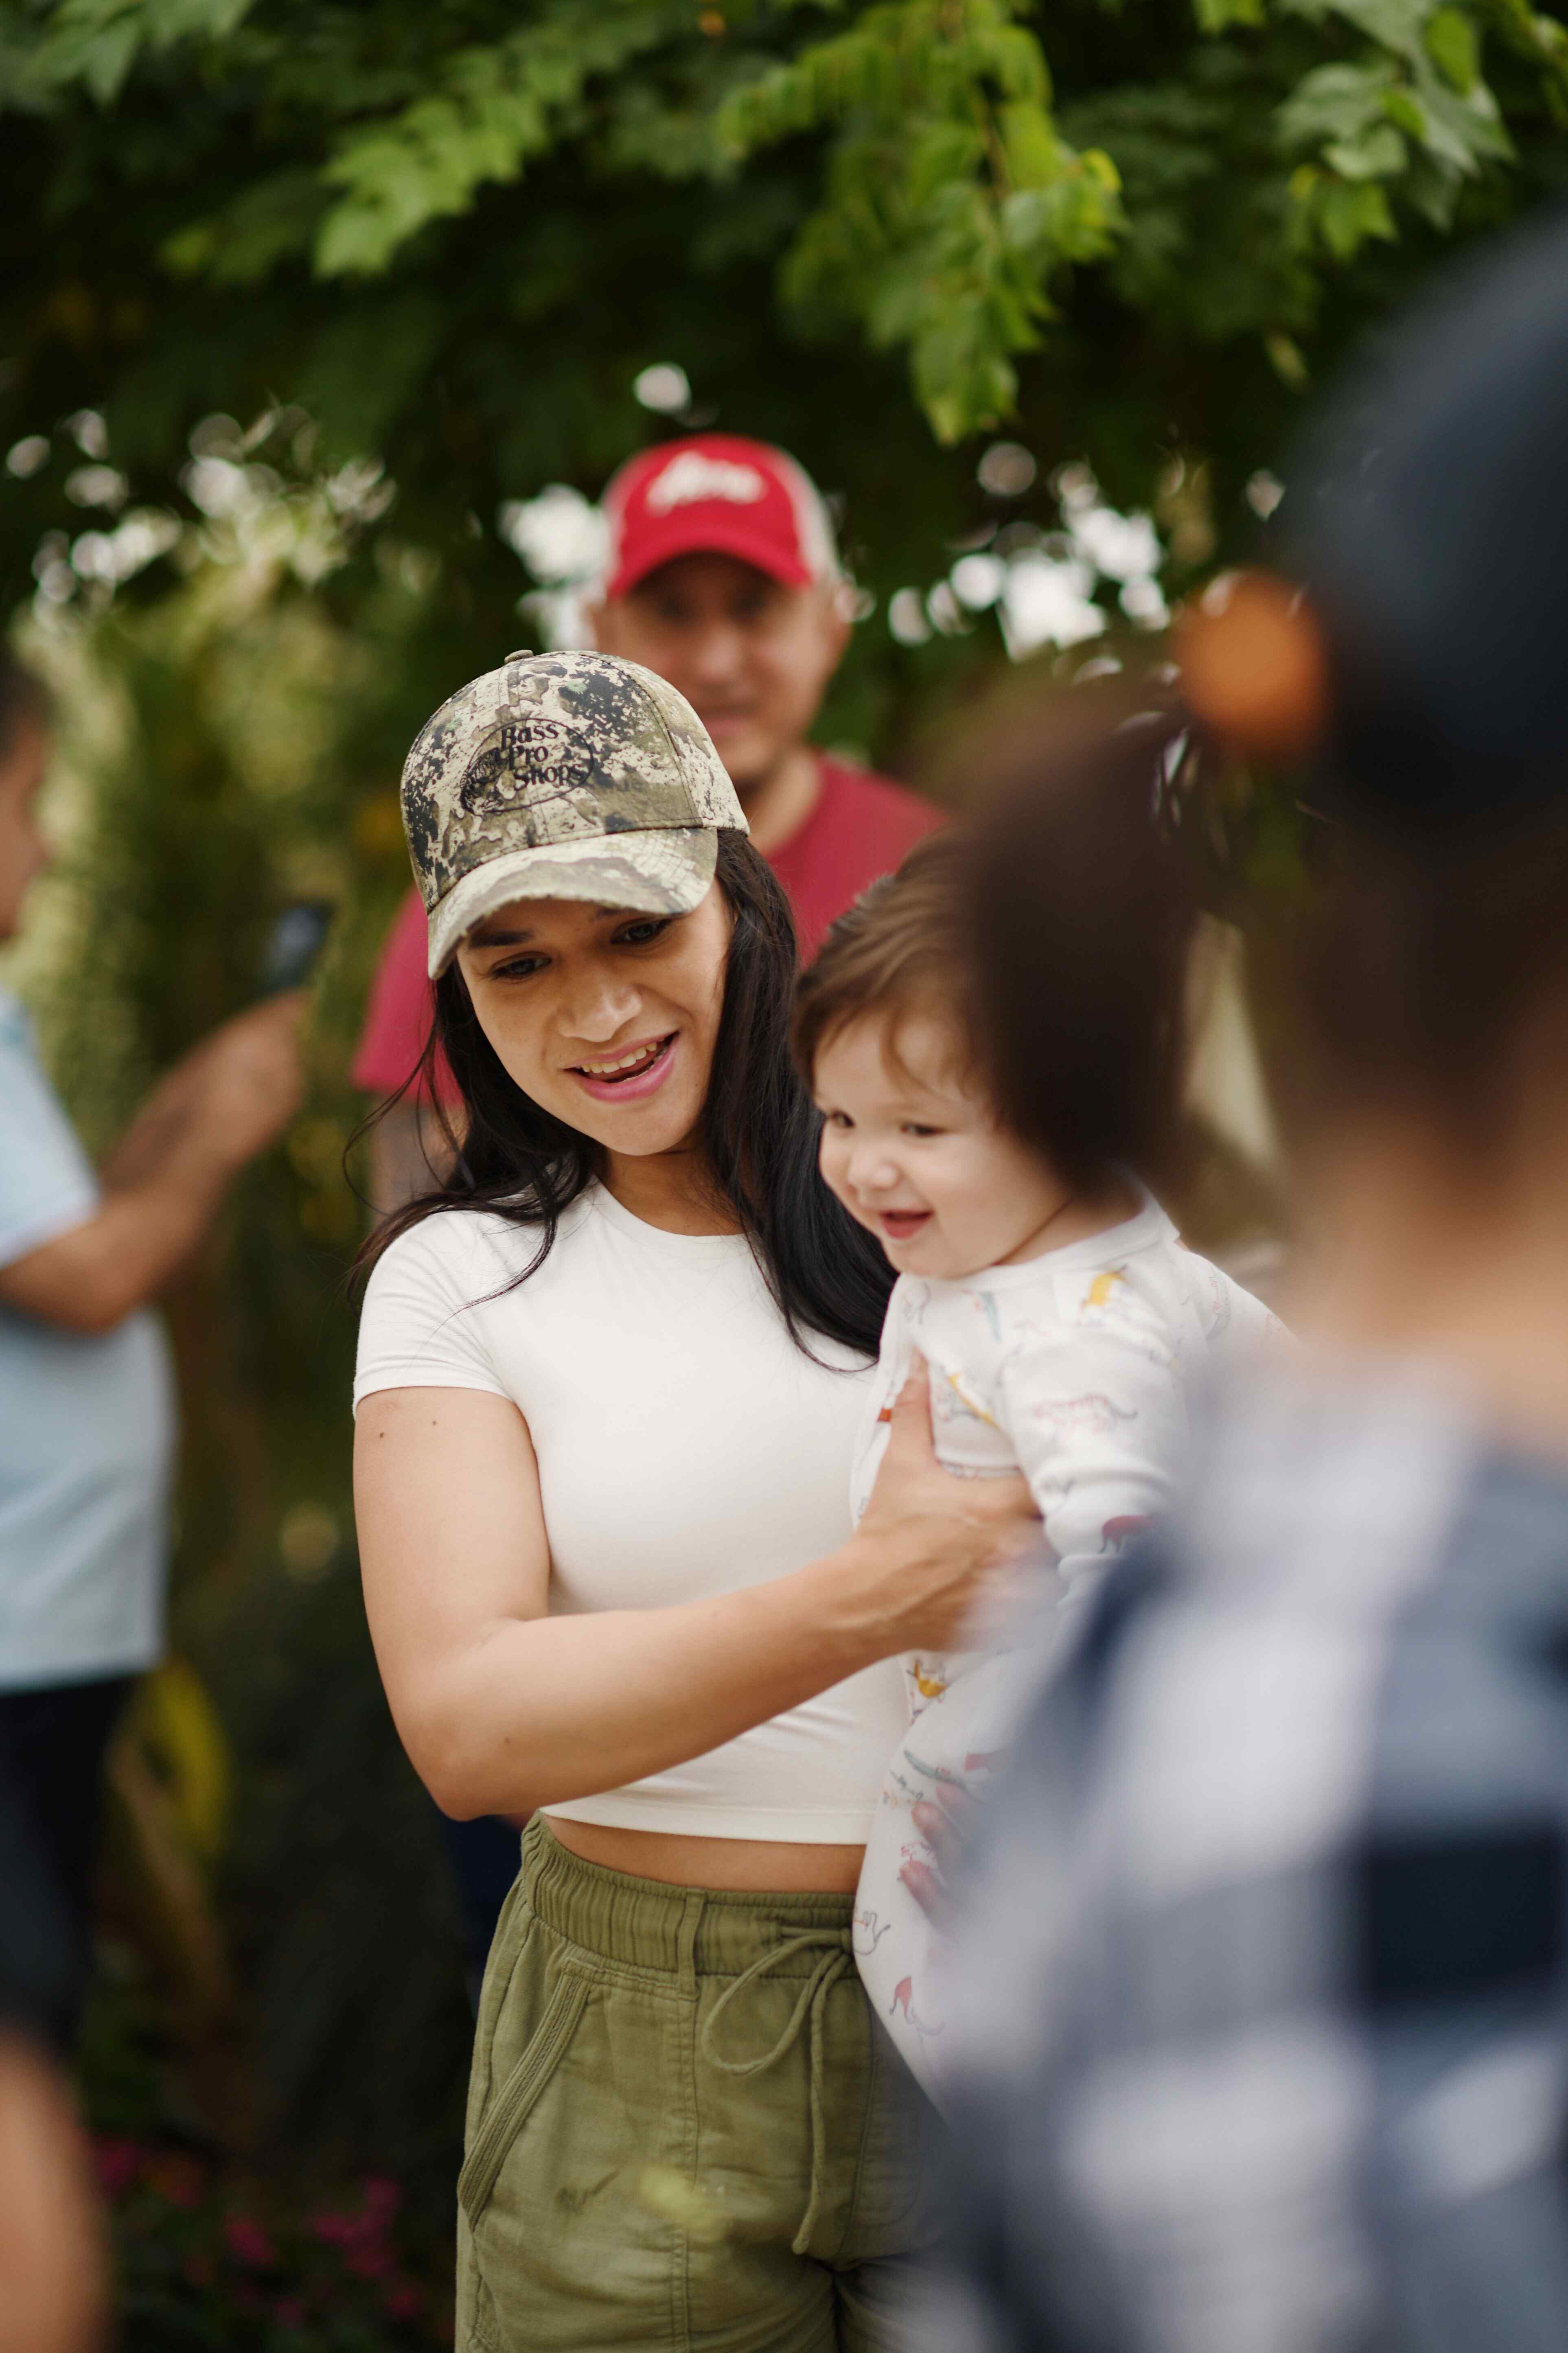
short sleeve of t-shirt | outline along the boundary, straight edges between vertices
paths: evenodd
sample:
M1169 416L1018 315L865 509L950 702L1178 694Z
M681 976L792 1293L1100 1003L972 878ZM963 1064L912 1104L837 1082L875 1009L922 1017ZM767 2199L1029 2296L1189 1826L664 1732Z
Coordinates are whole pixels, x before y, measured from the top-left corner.
M0 1266L10 1264L91 1217L99 1205L99 1192L90 1165L39 1063L29 1018L17 998L0 991Z
M371 1393L396 1388L454 1388L508 1396L485 1341L483 1309L515 1275L482 1237L479 1219L465 1212L448 1212L423 1220L392 1243L377 1262L368 1282L361 1318L354 1389L354 1409Z

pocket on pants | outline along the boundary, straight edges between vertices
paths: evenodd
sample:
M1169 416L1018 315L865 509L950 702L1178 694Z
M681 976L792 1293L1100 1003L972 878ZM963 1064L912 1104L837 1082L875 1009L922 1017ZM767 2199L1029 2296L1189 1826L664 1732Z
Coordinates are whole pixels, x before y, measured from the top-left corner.
M471 2231L477 2225L491 2196L502 2164L571 2042L592 1988L588 1977L569 1969L561 1976L535 2030L491 2104L465 2158L458 2186L458 2201Z

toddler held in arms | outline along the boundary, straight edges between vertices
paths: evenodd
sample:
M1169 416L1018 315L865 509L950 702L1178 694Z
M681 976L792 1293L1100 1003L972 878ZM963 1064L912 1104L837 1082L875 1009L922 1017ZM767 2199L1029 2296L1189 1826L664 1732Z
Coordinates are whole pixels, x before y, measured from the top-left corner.
M910 1732L891 1761L859 1883L854 1936L860 1975L902 2055L929 2092L941 2086L942 1852L998 1764L1014 1715L1040 1665L1042 1624L1079 1600L1125 1544L1170 1503L1186 1449L1189 1388L1215 1349L1244 1345L1282 1328L1261 1303L1181 1242L1169 1216L1121 1166L1063 1167L1004 1126L983 1078L969 998L961 839L946 834L916 849L895 877L874 885L834 927L799 989L795 1047L823 1117L820 1171L837 1198L879 1239L898 1275L881 1337L879 1373L856 1455L851 1500L858 1521L886 1443L888 1417L917 1353L928 1366L936 1453L948 1469L977 1476L1021 1470L1043 1519L1039 1577L1054 1592L1028 1594L1016 1644L993 1627L994 1648L906 1659Z

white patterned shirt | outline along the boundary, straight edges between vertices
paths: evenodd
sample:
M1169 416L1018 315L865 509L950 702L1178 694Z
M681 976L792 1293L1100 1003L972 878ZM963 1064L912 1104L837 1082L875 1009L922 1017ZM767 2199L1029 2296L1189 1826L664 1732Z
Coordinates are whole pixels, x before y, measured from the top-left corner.
M1063 1605L1082 1600L1125 1545L1171 1504L1186 1459L1190 1402L1218 1355L1264 1344L1283 1333L1276 1317L1219 1269L1184 1247L1165 1212L1148 1196L1133 1218L1076 1244L952 1281L900 1276L891 1297L850 1490L857 1521L865 1510L886 1443L887 1417L917 1348L928 1362L937 1456L948 1468L977 1476L1022 1470L1041 1514L1044 1548L1028 1599L1031 1623L1040 1625L1041 1578ZM937 1897L930 1808L962 1813L995 1771L1037 1666L1037 1645L1010 1645L991 1629L986 1650L914 1655L905 1661L911 1729L891 1762L860 1879L855 1938L864 1980L900 2050L929 2088L941 2073L936 2043L943 2027L940 1949L926 1906Z

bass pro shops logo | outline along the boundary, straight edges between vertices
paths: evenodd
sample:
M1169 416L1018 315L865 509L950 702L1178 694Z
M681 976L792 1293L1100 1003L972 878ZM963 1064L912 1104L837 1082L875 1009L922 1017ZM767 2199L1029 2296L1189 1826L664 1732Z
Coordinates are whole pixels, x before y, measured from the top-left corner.
M646 493L646 506L652 512L664 514L681 505L714 499L749 505L765 497L768 486L763 475L751 466L689 450L678 457L656 477Z

